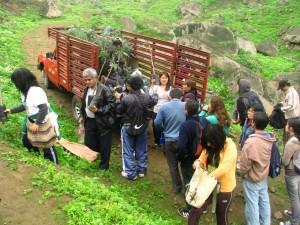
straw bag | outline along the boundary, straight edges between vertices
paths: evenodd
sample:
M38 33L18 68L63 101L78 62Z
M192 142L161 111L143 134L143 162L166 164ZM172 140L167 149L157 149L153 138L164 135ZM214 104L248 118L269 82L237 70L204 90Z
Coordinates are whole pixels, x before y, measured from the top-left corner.
M199 208L203 205L214 189L217 183L217 180L205 170L199 166L197 166L193 176L190 182L187 186L186 196L186 200L188 204L197 208Z
M57 135L56 134L51 122L50 118L47 117L47 121L39 126L39 129L37 133L34 133L29 130L29 126L30 127L34 124L28 119L26 124L27 130L27 135L28 139L30 142L34 147L49 148L53 146L55 144Z

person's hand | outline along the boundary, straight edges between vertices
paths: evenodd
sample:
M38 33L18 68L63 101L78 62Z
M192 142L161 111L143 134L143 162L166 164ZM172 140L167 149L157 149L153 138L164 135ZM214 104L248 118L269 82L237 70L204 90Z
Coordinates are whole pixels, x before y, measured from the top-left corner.
M95 106L89 106L88 109L93 112L96 113L94 112L98 112L98 108L94 105Z
M235 124L241 123L240 122L239 118L238 120L233 120L232 118L232 123Z
M152 85L157 81L153 78L151 81Z
M203 108L203 110L208 111L209 110L209 106L207 105L206 104Z
M5 109L4 111L7 115L11 113L11 110L9 109Z
M199 160L195 160L197 161L194 161L193 166L192 164L193 169L195 169L200 166L200 164Z
M115 92L114 95L116 99L120 99L123 93L121 93Z
M82 117L78 119L78 124L84 123L84 121L83 117Z
M35 122L30 128L27 128L33 133L37 133L39 128L39 124L38 126Z

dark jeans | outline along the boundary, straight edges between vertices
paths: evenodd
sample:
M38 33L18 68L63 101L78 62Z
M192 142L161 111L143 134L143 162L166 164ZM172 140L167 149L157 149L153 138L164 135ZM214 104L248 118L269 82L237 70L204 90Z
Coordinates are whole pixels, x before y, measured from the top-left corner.
M104 135L100 135L99 132L96 122L96 120L94 119L87 118L85 124L85 145L94 151L101 153L101 161L99 167L101 170L105 170L109 169L109 164L111 151L112 139L112 133L111 131Z
M170 173L172 181L173 191L176 194L180 193L182 189L182 183L178 167L178 161L176 157L176 142L174 141L166 141L165 144L165 154L169 168Z
M160 144L160 141L161 135L163 131L163 129L161 128L155 127L154 122L155 119L157 115L157 113L153 112L152 116L153 122L152 124L153 132L154 139L156 144Z
M192 166L192 165L189 167L182 167L181 165L181 171L183 182L184 187L184 191L183 194L185 200L186 187L187 184L189 184L192 177L195 171ZM188 210L190 210L192 206L191 206L185 201L186 202L186 206Z
M43 148L44 156L44 158L49 160L55 163L56 164L58 164L58 160L56 150L54 146L53 146L49 148ZM39 153L39 148L37 147L32 146L32 145L28 139L27 134L25 134L22 136L22 140L24 147L26 147L30 152L33 151Z
M229 210L233 197L233 192L219 192L217 196L216 213L217 221L217 225L228 225L228 214ZM212 203L212 193L201 208L200 206L199 210L198 208L192 207L189 214L188 221L188 225L198 225L200 218L203 213L203 212L208 206L208 205Z

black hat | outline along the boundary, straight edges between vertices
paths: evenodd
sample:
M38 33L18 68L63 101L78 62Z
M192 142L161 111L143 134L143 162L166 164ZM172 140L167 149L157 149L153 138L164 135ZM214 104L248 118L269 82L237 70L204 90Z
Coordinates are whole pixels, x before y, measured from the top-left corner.
M279 83L277 90L281 90L282 88L286 86L290 86L290 85L287 80L280 80Z

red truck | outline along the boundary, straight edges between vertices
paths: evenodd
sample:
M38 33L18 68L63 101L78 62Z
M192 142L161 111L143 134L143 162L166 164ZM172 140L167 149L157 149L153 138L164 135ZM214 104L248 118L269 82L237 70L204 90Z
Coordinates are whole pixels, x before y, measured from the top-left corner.
M124 31L121 31L122 38L129 42L132 46L133 51L131 53L132 57L135 61L134 65L139 68L144 77L151 78L155 67L156 72L165 71L171 75L171 81L173 85L181 86L185 78L194 80L197 84L198 97L204 102L208 77L210 66L210 54L206 52L188 47L178 44ZM54 51L40 54L38 58L38 63L37 68L41 71L43 71L44 85L48 88L55 86L60 89L64 89L74 94L72 102L72 112L75 119L79 118L79 111L83 95L84 85L82 77L82 71L89 67L94 67L98 72L100 63L99 58L100 50L98 45L75 37L63 32L66 28L48 28L48 37L56 39L56 46Z

